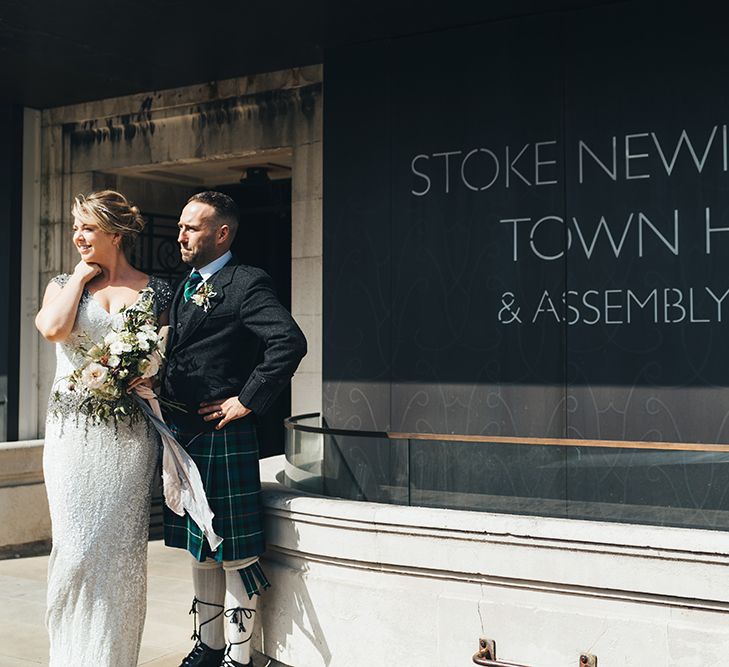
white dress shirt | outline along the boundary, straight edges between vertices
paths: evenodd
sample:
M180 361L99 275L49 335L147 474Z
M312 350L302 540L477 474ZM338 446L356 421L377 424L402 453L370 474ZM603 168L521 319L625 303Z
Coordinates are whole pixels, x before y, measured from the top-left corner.
M192 269L198 271L202 277L202 281L201 284L206 282L232 259L232 253L230 250L225 253L216 259L199 269Z

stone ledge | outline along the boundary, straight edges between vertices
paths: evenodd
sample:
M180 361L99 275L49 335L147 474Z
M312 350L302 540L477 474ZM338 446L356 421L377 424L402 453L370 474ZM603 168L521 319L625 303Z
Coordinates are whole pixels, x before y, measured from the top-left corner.
M43 475L43 440L24 441L0 443L0 559L21 555L36 555L44 552L45 546L50 541L51 525Z
M43 440L27 440L29 441L8 442L0 443L0 487L17 486L43 483L42 459L43 455Z
M682 554L691 559L717 558L729 565L729 532L585 520L398 505L348 500L315 495L288 488L281 483L279 478L283 469L283 456L264 459L261 463L262 482L266 482L266 507L307 515L359 522L363 525L377 526L379 531L388 526L398 530L405 526L422 530L453 531L480 540L484 537L551 541L565 548L569 545L580 545L586 550L598 548L602 553L607 549L629 550L644 555L658 555L663 552Z
M369 667L373 665L434 665L456 667L468 663L480 635L495 638L508 659L536 665L576 664L581 652L595 653L605 664L720 664L729 647L729 552L726 535L721 532L355 502L303 493L281 485L284 457L274 457L261 461L264 510L268 549L263 562L273 586L261 602L263 653L291 665L314 667Z
M569 594L607 597L678 606L692 606L729 612L729 535L724 532L515 515L358 502L303 493L283 486L276 478L283 465L283 456L262 461L262 477L270 543L274 549L315 560L320 559L371 568L459 578L543 590L560 590Z

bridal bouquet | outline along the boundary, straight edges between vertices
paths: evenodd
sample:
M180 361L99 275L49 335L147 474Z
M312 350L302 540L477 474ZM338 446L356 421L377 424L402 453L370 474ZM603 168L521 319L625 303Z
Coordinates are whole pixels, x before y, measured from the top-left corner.
M108 333L102 342L89 342L89 346L80 345L77 352L83 356L83 363L67 378L69 391L81 391L80 411L98 423L125 417L133 418L138 415L137 402L132 393L128 392L129 382L137 377L152 378L159 372L164 356L164 338L157 330L157 320L152 308L153 300L151 291L144 290L135 304L122 310L122 324Z

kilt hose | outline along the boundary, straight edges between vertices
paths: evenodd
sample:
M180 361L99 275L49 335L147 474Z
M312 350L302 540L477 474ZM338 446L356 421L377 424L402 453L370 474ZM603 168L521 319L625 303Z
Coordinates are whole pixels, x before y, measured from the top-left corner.
M181 518L164 505L164 539L167 546L187 549L199 563L209 558L219 562L239 560L261 555L266 550L261 509L261 492L258 443L255 425L251 419L243 418L232 422L219 431L197 433L185 432L171 423L169 425L177 440L186 450L198 467L210 507L214 514L213 529L224 541L212 552L202 532L186 512ZM259 564L255 564L241 573L249 594L258 593L257 578L262 590L270 585Z

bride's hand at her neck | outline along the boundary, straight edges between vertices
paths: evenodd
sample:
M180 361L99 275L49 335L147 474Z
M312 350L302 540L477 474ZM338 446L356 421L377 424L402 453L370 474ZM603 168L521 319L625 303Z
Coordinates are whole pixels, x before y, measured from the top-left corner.
M84 285L94 278L102 273L101 267L95 263L88 263L84 260L80 260L74 269L73 276L79 279Z
M48 286L45 293L42 306L35 319L36 326L40 333L48 340L52 342L61 342L69 336L74 324L79 303L84 289L88 282L103 272L98 264L86 262L82 259L76 266L64 287L55 282L51 282Z

